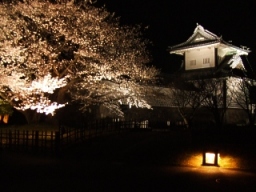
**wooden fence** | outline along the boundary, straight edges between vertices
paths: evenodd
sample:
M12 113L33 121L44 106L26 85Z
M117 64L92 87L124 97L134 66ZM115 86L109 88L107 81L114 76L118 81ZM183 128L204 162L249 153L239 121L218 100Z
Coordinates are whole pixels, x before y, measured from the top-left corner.
M155 131L172 130L184 130L182 126L172 125L165 122L157 122L145 120L143 121L120 121L117 119L102 119L104 120L99 120L85 123L75 127L60 125L58 130L53 131L45 130L22 130L10 128L0 128L0 150L28 151L37 152L57 153L69 146L78 143L84 142L96 137L105 136L110 134L114 134L122 132L129 130L151 130ZM190 131L197 133L199 131L205 133L205 129L209 131L213 130L208 125L206 129L203 125L202 129L197 127ZM231 131L234 132L234 129Z
M16 130L12 128L10 129L6 128L0 129L0 149L5 150L12 150L40 152L50 152L55 153L60 151L66 147L72 144L78 143L97 137L118 133L129 130L135 128L148 128L148 122L123 121L113 120L99 120L97 121L90 122L78 127L74 128L60 125L59 130L55 131L31 130Z
M54 152L58 150L59 150L60 144L60 135L59 131L52 131L30 130L22 130L4 129L0 129L0 147L1 149L29 151L41 151Z

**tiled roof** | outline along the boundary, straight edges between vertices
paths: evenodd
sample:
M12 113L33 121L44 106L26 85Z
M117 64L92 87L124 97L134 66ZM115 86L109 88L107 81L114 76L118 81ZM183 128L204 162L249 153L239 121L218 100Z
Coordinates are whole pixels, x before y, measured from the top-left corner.
M213 41L207 41L194 43L190 43L190 44L185 42L174 46L173 47L169 47L169 49L167 50L171 51L175 51L180 50L187 49L195 47L210 45L219 43L221 41L215 40L211 40Z
M246 53L250 52L249 50L238 47L227 42L222 39L222 37L219 37L213 33L205 29L200 25L197 25L192 36L190 36L188 40L184 42L177 45L172 46L168 48L168 51L173 52L186 49L202 46L204 46L216 44L222 44L244 52Z

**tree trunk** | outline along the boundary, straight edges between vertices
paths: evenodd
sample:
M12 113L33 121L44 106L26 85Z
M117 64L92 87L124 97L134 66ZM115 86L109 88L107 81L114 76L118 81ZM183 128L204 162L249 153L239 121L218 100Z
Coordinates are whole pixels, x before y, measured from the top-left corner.
M255 123L255 114L253 113L248 113L249 124L250 128L253 128Z
M56 90L55 91L53 95L52 95L50 99L53 101L56 101L58 103L63 104L70 100L69 95L67 93L70 87L76 82L78 81L75 79L74 79L67 84L67 85Z
M178 111L183 120L184 124L185 124L187 130L189 128L189 124L187 119L183 114L179 108L178 107Z
M20 111L25 117L28 124L34 123L38 123L41 119L42 114L41 113L37 113L36 110L32 110L28 109L29 110L21 111Z

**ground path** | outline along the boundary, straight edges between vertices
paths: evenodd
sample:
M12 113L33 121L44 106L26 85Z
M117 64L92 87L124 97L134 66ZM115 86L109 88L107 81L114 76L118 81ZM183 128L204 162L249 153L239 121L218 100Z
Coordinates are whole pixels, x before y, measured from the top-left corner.
M155 191L159 192L170 191L256 191L256 176L253 170L247 170L227 169L219 167L185 166L180 166L177 162L181 161L184 156L180 155L189 149L194 150L191 141L190 135L185 133L159 132L127 132L95 139L73 147L65 151L57 157L55 156L44 156L39 154L35 155L2 151L1 157L0 178L1 191L38 191L36 192L45 191L107 191Z

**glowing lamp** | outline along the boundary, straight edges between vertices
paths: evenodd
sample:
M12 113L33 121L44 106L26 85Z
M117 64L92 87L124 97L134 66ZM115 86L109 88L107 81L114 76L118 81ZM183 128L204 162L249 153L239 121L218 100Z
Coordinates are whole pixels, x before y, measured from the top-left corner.
M219 153L216 151L207 151L203 152L203 161L202 165L207 166L219 166L218 163L219 157Z

